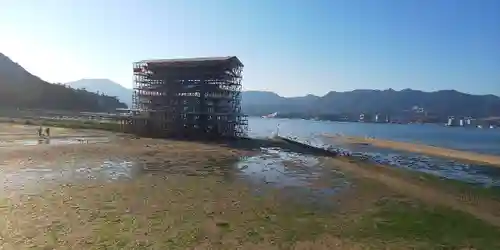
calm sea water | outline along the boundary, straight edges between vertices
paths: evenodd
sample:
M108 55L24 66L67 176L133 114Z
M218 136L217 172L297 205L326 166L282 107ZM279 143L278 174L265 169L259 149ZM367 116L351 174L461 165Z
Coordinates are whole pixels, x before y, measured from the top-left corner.
M357 136L368 136L383 139L406 142L417 142L435 146L495 155L500 155L500 129L483 129L456 127L445 127L440 125L426 124L420 125L416 124L412 125L388 124L360 123L333 122L323 121L316 121L293 119L266 119L255 117L249 117L249 136L254 137L266 137L273 136L279 123L279 134L285 136L294 136L306 140L316 138L320 135L325 133L332 134L340 133L344 135Z

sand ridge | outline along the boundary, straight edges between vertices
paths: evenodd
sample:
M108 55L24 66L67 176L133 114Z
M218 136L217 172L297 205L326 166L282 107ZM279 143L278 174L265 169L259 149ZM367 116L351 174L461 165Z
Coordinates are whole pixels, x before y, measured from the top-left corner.
M337 142L351 144L366 144L377 147L404 151L429 155L448 158L473 162L490 164L497 167L500 167L500 156L480 154L479 153L469 152L451 149L415 143L401 142L381 139L347 136L341 136L326 134L324 136Z

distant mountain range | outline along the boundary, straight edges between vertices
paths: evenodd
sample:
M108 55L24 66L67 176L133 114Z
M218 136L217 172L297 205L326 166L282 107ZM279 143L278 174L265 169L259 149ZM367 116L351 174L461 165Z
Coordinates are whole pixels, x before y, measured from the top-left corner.
M80 111L110 111L125 107L125 104L121 103L115 98L102 94L98 94L82 90L76 90L65 86L61 84L54 84L44 81L38 77L31 74L18 64L14 62L4 54L0 53L0 107L3 109L15 108L24 109L44 109L57 110Z
M132 89L126 88L119 84L108 79L81 79L81 80L70 82L64 83L72 88L79 89L84 89L91 92L98 93L103 93L107 95L116 97L122 102L126 104L130 107L132 106Z
M453 90L445 90L433 92L425 92L417 90L407 89L399 91L390 90L357 90L345 92L331 92L321 97L310 95L299 97L285 98L271 92L255 91L248 91L243 94L242 103L242 107L245 112L252 115L259 115L268 114L273 112L286 113L296 113L316 115L323 114L359 114L363 113L372 114L377 114L399 115L416 108L437 117L458 116L470 116L478 118L496 116L500 116L500 97L493 95L474 95L463 93Z
M428 113L438 117L457 116L487 117L500 116L500 97L493 95L475 95L463 93L453 90L444 90L433 92L427 92L409 89L398 91L390 89L386 90L358 90L343 92L332 91L323 96L308 95L300 97L283 97L273 92L261 91L243 91L242 96L242 110L249 115L264 115L276 112L283 115L288 113L313 115L328 114L361 114L359 113L397 115L413 109L417 107ZM81 88L113 96L130 105L133 91L106 79L84 79L67 84L73 87Z

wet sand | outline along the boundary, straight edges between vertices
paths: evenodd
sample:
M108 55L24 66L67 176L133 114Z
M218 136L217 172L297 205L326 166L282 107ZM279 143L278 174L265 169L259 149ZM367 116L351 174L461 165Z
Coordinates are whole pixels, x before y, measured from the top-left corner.
M349 249L357 249L355 244L346 239L340 239L324 229L335 230L338 220L326 220L333 215L329 212L308 213L309 207L301 197L306 197L315 190L328 190L330 185L322 186L316 183L323 181L313 176L316 171L305 169L305 165L294 166L295 171L284 169L285 165L302 162L303 158L297 155L283 154L273 151L265 155L267 169L259 168L260 158L253 158L261 151L234 147L223 144L150 139L99 131L62 129L52 128L52 136L70 141L80 138L107 138L106 142L72 143L24 144L15 142L32 140L37 127L7 124L4 128L0 123L0 140L4 145L0 150L0 180L3 184L0 202L0 214L5 218L0 227L2 238L1 249L25 249L31 247L86 249L94 247L121 249L184 249L188 248L235 249L239 247L246 249L273 249L274 244L279 243L283 247L297 245L321 247L338 246ZM321 233L318 238L307 231ZM295 235L292 240L287 238L291 233ZM281 165L280 171L272 168ZM299 190L304 195L297 196Z
M376 224L383 220L399 220L392 217L379 217L373 213L383 208L386 201L403 201L414 207L422 200L431 211L434 206L455 207L462 203L438 202L444 193L438 191L429 199L418 196L418 191L434 192L433 188L422 189L420 184L413 185L413 189L401 191L405 178L380 171L379 175L390 176L392 181L387 183L387 179L377 178L358 169L373 170L344 158L333 158L297 152L291 152L259 142L255 148L218 143L207 143L139 138L115 133L89 130L52 129L54 137L64 138L64 142L35 144L13 143L33 139L31 133L36 132L36 126L3 127L0 123L0 141L6 141L6 146L0 147L0 180L3 184L0 200L0 214L4 219L0 226L2 249L24 249L36 247L44 249L90 249L94 248L125 249L399 249L430 248L443 245L459 247L486 243L495 245L496 236L489 227L482 224L470 232L463 233L453 242L444 242L439 239L413 239L413 234L389 238L379 237L378 232L363 236L358 232L384 226ZM481 219L496 222L496 215L476 207L475 210L463 210ZM80 137L107 139L86 143L68 143ZM470 234L483 231L490 232L478 241ZM438 221L432 220L435 225L450 225L456 221ZM405 231L406 224L399 230L390 229L384 232ZM414 221L421 221L421 217L415 217ZM465 215L463 220L472 220Z
M380 139L346 136L324 135L328 138L340 143L359 144L369 145L377 147L404 151L428 155L473 162L489 164L495 166L500 167L500 156L478 154L478 153L462 151L414 143L400 142Z

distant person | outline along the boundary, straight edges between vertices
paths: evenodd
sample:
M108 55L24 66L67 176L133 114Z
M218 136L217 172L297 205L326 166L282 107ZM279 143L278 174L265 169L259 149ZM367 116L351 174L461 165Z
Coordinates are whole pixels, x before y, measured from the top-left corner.
M39 127L37 133L38 131L38 136L41 137L42 137L42 133L43 129L41 126Z
M45 130L46 136L49 137L50 137L50 129L48 126Z

